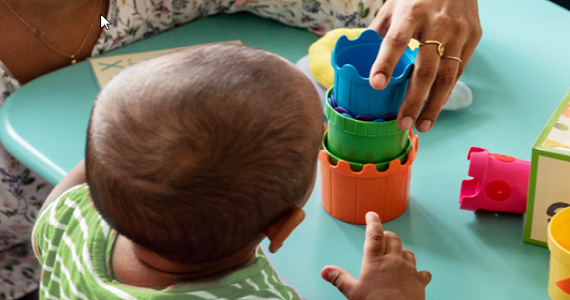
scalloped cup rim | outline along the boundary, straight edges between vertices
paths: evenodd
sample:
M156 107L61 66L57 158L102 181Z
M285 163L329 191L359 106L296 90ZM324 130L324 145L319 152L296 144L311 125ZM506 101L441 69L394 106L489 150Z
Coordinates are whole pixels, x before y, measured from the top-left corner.
M329 167L338 172L351 174L365 178L374 178L380 176L389 176L400 172L404 169L412 165L416 158L418 143L418 135L413 135L410 131L409 136L412 147L408 154L407 162L403 164L399 159L395 159L390 162L387 169L383 171L378 171L376 165L370 163L365 165L361 171L355 171L350 168L350 164L345 160L339 160L337 165L332 165L329 160L329 156L325 150L321 148L319 155L319 161L323 155L323 159L325 159L329 166Z
M373 29L367 29L360 34L357 38L351 40L345 35L341 36L337 41L331 55L331 64L334 70L346 73L351 77L357 77L364 81L369 81L370 77L362 77L354 66L350 64L344 64L340 68L336 62L337 55L343 52L337 52L337 48L341 45L345 44L348 45L361 41L375 44L379 42L381 44L383 40ZM408 80L412 71L416 59L412 57L411 63L407 65L399 76L392 76L389 83L400 83ZM406 55L410 56L414 53L417 53L417 49L412 51L408 46L402 55L402 57Z

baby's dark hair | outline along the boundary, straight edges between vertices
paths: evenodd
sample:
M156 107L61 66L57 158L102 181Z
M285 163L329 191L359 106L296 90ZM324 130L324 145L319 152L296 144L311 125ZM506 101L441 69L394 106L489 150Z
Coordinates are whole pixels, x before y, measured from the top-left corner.
M322 117L318 95L309 80L289 62L267 51L234 44L212 44L192 47L143 62L123 70L102 90L95 104L89 125L86 152L86 173L92 199L103 218L118 232L138 244L166 258L183 263L207 262L230 255L255 241L265 229L301 202L313 179L322 132Z

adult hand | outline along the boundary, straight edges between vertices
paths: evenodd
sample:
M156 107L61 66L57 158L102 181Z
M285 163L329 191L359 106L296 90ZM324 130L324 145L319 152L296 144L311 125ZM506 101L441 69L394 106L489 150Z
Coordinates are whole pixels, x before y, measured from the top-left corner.
M476 0L387 0L369 27L377 31L379 35L385 37L370 74L370 84L376 89L384 89L387 85L394 69L412 37L422 42L429 41L439 41L444 47L445 51L441 57L438 53L438 43L427 43L421 46L419 50L409 86L398 115L398 124L401 129L408 130L416 123L416 128L421 132L426 132L430 130L447 100L454 86L470 59L482 35ZM422 105L429 91L427 100L422 110Z
M350 300L425 300L425 288L431 280L431 273L427 271L417 272L415 256L410 250L402 248L402 244L398 236L394 232L384 231L381 223L377 214L369 211L366 216L366 237L364 245L364 254L360 276L360 280L356 280L350 273L336 266L326 266L321 272L321 276L335 286Z

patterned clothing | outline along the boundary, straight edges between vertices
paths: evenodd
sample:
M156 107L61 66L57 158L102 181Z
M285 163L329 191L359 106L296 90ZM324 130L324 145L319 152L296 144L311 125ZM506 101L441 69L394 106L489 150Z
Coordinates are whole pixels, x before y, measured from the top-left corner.
M37 288L37 282L39 278L39 268L30 246L30 238L33 225L40 207L50 191L52 186L25 166L13 158L0 143L0 300L18 298ZM0 60L0 106L9 95L19 88L19 83L9 72Z
M160 0L156 1L148 0L112 0L109 14L111 25L109 30L104 30L94 50L93 56L136 41L153 36L163 31L192 20L221 12L232 13L243 11L249 12L262 17L274 19L288 25L307 28L318 34L323 34L330 29L344 27L366 27L371 22L384 1L380 0L222 0L174 0L168 1Z
M103 299L107 300L122 299L188 299L192 300L205 299L299 299L294 290L281 282L260 249L252 262L228 275L214 280L173 285L162 290L125 285L115 280L112 274L111 259L113 247L117 234L101 217L90 200L89 189L86 185L79 185L69 190L48 206L38 219L33 235L34 250L43 268L42 278L40 284L40 298L45 299Z
M69 190L48 206L38 219L33 235L34 250L43 268L42 278L40 284L40 299L103 299L107 300L122 299L188 299L192 300L207 299L275 299L290 300L299 298L292 288L282 283L260 249L252 262L228 275L213 280L173 285L161 290L122 284L113 278L110 262L113 246L117 236L116 232L103 220L90 201L89 188L85 185L79 185Z
M230 13L245 11L264 17L274 19L288 25L307 28L320 35L333 28L344 27L367 27L384 1L380 0L111 0L107 17L111 23L109 31L104 29L92 52L93 57L108 51L158 34L164 31L193 20L221 12ZM0 300L17 298L36 288L39 277L39 269L31 251L29 240L30 232L42 202L47 196L52 186L13 158L0 143ZM19 84L0 60L0 106L9 95L19 88Z

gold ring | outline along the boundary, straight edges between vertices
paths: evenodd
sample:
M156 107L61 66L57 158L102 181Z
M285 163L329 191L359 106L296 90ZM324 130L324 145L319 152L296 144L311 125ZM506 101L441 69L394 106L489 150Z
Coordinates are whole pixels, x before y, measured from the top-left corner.
M449 56L445 56L441 58L447 59L451 59L456 60L460 63L462 63L462 60L458 57Z
M444 52L444 47L442 43L438 41L432 40L429 40L422 42L419 47L420 47L426 44L436 44L438 45L438 49L437 50L440 57L442 57Z

